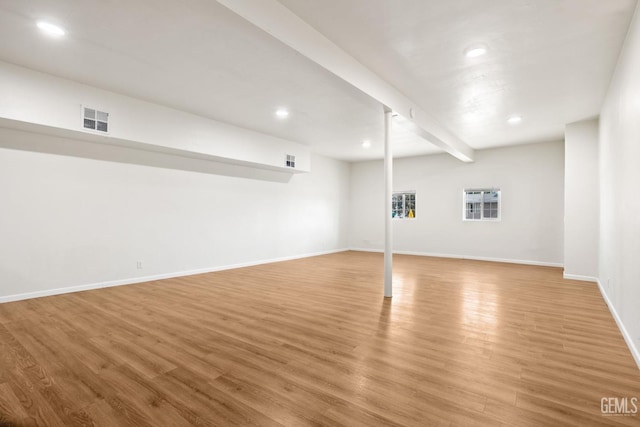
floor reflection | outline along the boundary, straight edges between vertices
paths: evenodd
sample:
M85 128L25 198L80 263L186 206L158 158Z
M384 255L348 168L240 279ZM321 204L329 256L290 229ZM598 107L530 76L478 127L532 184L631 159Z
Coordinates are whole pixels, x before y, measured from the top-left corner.
M493 280L489 277L482 277L482 281L475 275L465 275L463 274L461 278L462 287L460 291L460 324L491 335L497 333L499 320L500 295Z

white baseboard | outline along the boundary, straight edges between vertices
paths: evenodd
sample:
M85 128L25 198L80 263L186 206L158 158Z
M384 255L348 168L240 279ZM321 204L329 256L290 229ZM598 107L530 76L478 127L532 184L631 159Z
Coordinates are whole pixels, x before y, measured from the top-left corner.
M563 263L556 263L530 260L508 259L463 255L449 254L431 253L407 251L393 251L394 254L434 257L445 258L462 259L484 261L493 262L508 263L530 265L552 267L563 267ZM384 251L380 249L362 248L350 248L351 251L358 251L382 253Z
M233 269L286 261L335 253L347 251L350 249L338 249L332 250L277 258L265 260L254 261L229 265L207 268L140 277L74 286L62 288L51 289L20 294L4 296L0 296L0 303L4 303L35 298L57 295L95 289L126 285L179 277L213 272Z
M584 281L597 283L598 279L595 277L590 276L578 275L563 273L563 278L571 280Z
M601 280L597 280L598 287L615 321L639 369L640 369L640 353L636 347L630 335L627 331L613 304L611 302L609 298L600 281Z

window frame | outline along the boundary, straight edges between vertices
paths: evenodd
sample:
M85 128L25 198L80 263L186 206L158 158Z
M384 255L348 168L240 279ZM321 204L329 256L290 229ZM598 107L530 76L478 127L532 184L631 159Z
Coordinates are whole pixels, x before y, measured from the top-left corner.
M415 220L417 217L417 196L415 190L405 190L401 191L392 191L392 198L390 202L392 204L391 208L393 220L405 220L403 219L411 220ZM399 195L397 194L402 194L402 206L403 216L393 216L394 211L398 211L394 207L394 196ZM406 195L413 195L413 217L409 217L408 214L403 214L407 210L406 203Z
M81 123L82 129L83 131L100 135L105 135L110 133L111 125L110 118L111 114L107 112L102 109L87 105L82 104L80 109ZM94 117L86 117L86 110L90 110L94 111ZM93 122L93 127L85 127L85 120L89 120ZM106 114L106 120L98 119L98 113ZM106 125L106 130L102 130L98 129L98 124L100 123Z
M500 222L502 218L501 209L502 208L501 191L499 188L464 188L462 194L462 220L469 222ZM480 218L467 218L467 197L468 193L473 193L476 192L481 192L482 195L480 205ZM495 218L484 216L484 193L497 193L498 196L497 201L497 217Z
M291 168L295 168L296 166L296 157L295 155L287 154L285 156L285 167Z

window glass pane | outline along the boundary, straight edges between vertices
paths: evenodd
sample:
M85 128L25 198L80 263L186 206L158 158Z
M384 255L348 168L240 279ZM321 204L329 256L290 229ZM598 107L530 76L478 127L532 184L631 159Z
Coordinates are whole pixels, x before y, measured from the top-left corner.
M109 121L108 120L108 113L103 112L99 111L97 111L97 120L105 122Z
M474 193L472 199L467 201L466 206L466 210L465 215L466 219L481 219L481 202L479 202L479 193Z
M105 132L107 132L107 123L99 121L97 123L97 130Z
M415 218L416 214L415 195L416 194L410 193L412 194L407 194L405 198L405 203L407 210L407 217L411 218Z
M498 193L495 191L486 191L488 192L484 192L484 194L483 198L484 202L497 202L498 198Z
M96 124L95 120L88 119L84 119L84 128L93 129L95 129Z
M467 201L470 202L480 202L481 200L481 193L477 192L471 192L467 193Z
M402 195L396 193L392 195L392 218L397 218L399 215L399 210L401 209L402 203Z
M96 118L96 111L92 109L88 109L87 107L84 112L84 116L85 118L94 119Z

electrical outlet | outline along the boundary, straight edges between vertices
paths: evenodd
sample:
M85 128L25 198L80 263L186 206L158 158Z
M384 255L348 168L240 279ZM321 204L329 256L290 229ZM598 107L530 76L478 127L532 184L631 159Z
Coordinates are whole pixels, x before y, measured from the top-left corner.
M137 269L142 269L143 267L143 262L141 261L137 261Z

